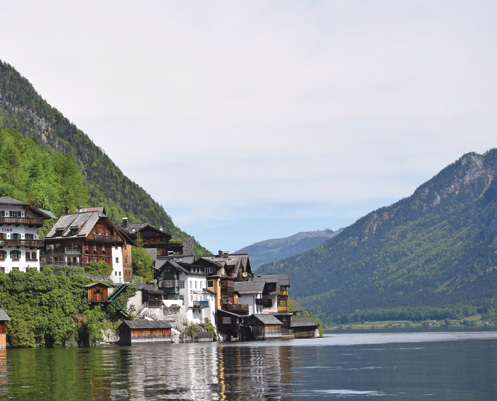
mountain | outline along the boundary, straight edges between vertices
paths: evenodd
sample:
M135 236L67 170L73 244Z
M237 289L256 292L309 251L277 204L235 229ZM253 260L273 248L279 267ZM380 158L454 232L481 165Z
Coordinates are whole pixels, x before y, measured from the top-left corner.
M148 222L157 227L163 226L165 231L176 237L189 236L177 227L161 205L156 202L145 190L125 176L122 172L102 150L92 142L90 138L73 124L58 111L41 98L27 79L23 78L12 66L0 61L0 128L17 129L25 138L32 138L40 143L48 145L58 152L67 155L71 155L76 161L84 179L84 184L87 189L89 197L89 206L105 206L107 214L118 224L122 217L128 217L129 222ZM196 253L200 255L210 253L196 242L195 249ZM79 205L68 205L74 207Z
M261 241L243 248L235 253L247 253L250 257L251 265L253 270L255 270L264 263L276 262L289 257L306 251L313 248L336 235L339 231L328 230L322 230L306 232L301 232L288 237Z
M468 306L482 310L497 309L497 148L482 154L468 153L422 185L410 196L390 206L373 211L334 237L311 250L276 263L262 265L258 272L289 272L291 277L291 294L326 320L344 321L380 315L398 318L425 310L433 314Z

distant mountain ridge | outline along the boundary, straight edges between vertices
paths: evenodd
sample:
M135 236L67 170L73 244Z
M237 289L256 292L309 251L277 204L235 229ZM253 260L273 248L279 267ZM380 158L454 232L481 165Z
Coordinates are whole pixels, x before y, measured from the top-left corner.
M261 241L243 248L235 253L245 253L249 255L251 262L252 269L256 269L263 264L272 262L276 262L289 257L306 251L313 248L336 235L339 231L328 230L321 230L305 232L300 232L289 237L272 239Z
M311 250L276 263L261 265L260 272L289 272L291 277L291 293L323 318L338 320L357 311L387 308L400 310L409 307L447 307L457 305L473 305L477 307L497 307L497 148L483 154L468 153L418 188L413 195L390 206L373 211L345 229L340 234Z
M156 202L145 190L125 176L122 172L104 152L104 151L93 143L89 137L68 120L57 110L48 104L35 90L28 80L24 78L10 65L0 61L0 128L6 128L17 129L24 137L34 138L41 143L45 143L58 152L72 155L77 162L84 178L84 183L90 198L88 203L92 206L104 205L108 214L116 223L120 222L122 217L128 217L130 222L140 222L145 221L157 227L163 226L165 231L176 237L189 236L177 227L161 205ZM196 243L196 254L202 254L210 253L205 249Z

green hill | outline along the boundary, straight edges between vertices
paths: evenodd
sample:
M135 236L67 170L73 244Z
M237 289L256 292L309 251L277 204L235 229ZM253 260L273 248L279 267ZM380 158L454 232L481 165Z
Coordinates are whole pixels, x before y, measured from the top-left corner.
M40 143L48 145L61 154L73 156L83 176L83 182L89 195L88 206L105 206L107 213L116 223L120 222L122 217L128 217L130 222L140 222L145 221L157 227L163 226L165 231L177 237L189 236L175 226L171 218L159 204L137 184L127 178L105 153L91 141L89 137L68 120L57 110L51 106L37 94L33 86L12 67L5 63L0 61L0 128L11 129L17 129L25 138L31 138ZM196 253L200 255L210 252L196 243Z
M324 319L340 321L431 316L438 318L461 315L461 308L473 307L485 312L497 307L497 148L482 155L470 153L444 169L435 177L418 188L413 195L394 204L372 212L345 229L340 234L309 251L277 263L262 265L260 272L288 272L291 276L291 293Z

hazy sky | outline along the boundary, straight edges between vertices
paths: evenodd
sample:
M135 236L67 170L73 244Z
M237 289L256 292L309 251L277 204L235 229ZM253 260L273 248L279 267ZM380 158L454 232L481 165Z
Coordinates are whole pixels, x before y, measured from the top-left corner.
M99 145L129 178L141 185L173 217L173 222L215 253L218 249L234 251L261 240L292 235L296 232L347 226L370 211L410 195L417 187L469 151L481 153L497 145L497 1L351 1L204 1L11 1L0 0L0 59L12 65L33 84L38 93Z

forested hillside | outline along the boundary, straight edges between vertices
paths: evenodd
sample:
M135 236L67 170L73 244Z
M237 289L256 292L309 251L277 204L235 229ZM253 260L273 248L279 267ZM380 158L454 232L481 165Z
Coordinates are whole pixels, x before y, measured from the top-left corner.
M324 319L338 321L391 318L413 318L424 310L428 316L463 313L461 308L470 306L491 313L497 305L497 148L482 155L471 153L445 168L435 177L418 188L413 195L390 206L379 209L362 218L328 241L309 251L277 263L262 266L258 271L287 272L291 274L291 293Z
M104 152L91 141L89 137L68 120L57 110L44 101L29 82L24 78L11 66L0 61L0 128L16 129L26 138L32 138L38 142L47 144L56 151L64 155L70 155L75 159L83 177L83 182L89 196L87 206L105 206L107 212L113 221L119 223L122 217L128 217L130 222L148 222L156 227L163 226L165 231L179 237L188 235L175 226L171 218L159 204L137 184L128 179ZM199 255L209 252L196 243L196 251Z
M289 257L306 251L313 248L336 235L339 231L327 230L319 230L321 231L301 232L288 237L264 240L243 248L234 253L249 254L253 271L263 264L272 262L276 262Z

